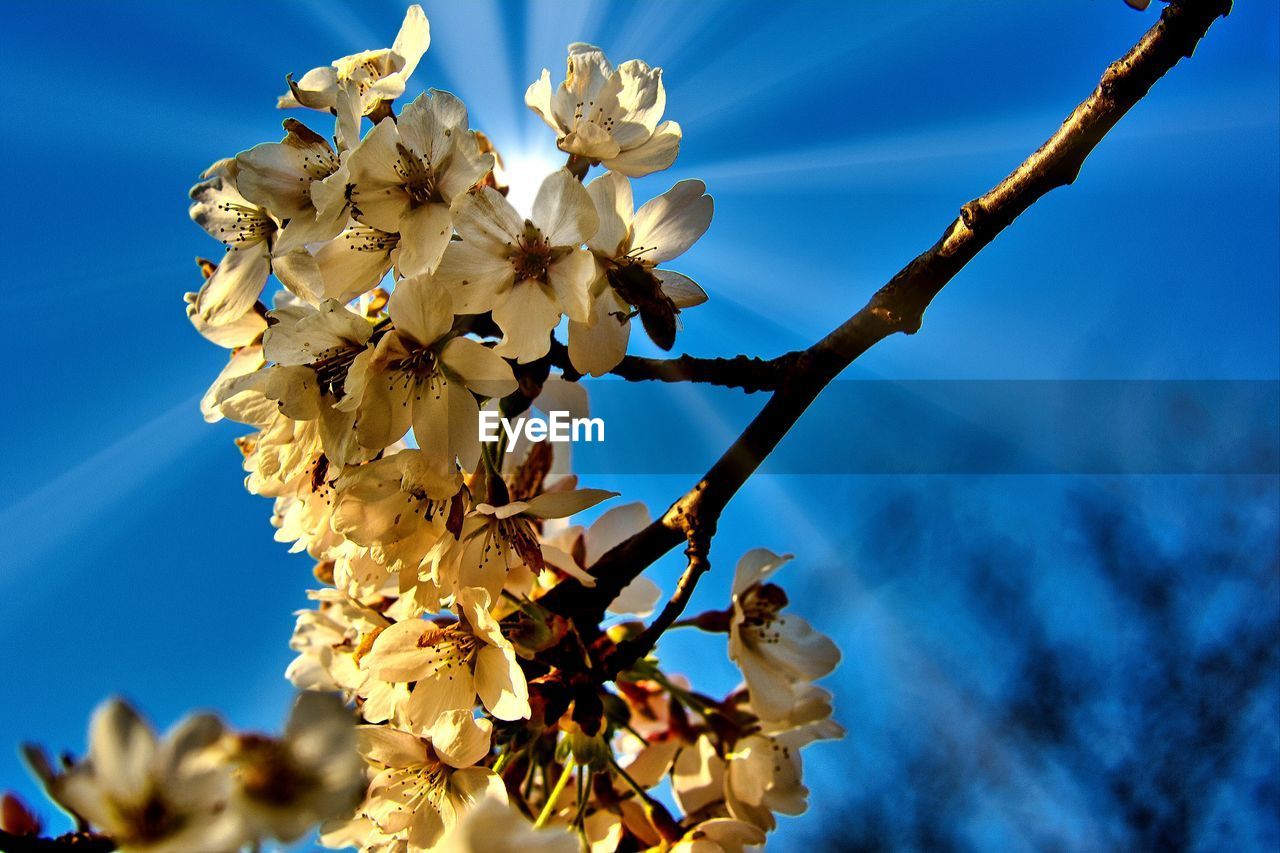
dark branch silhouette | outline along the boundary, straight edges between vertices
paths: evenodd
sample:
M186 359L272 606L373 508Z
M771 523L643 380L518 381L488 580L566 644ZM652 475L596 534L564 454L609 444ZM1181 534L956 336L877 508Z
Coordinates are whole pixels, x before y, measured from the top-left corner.
M564 583L543 597L542 603L555 612L573 616L577 625L598 623L608 603L635 577L681 542L713 530L722 510L828 384L865 351L895 333L913 334L920 329L926 308L949 281L1016 218L1052 189L1073 183L1087 157L1118 121L1180 60L1191 55L1214 21L1230 12L1231 0L1175 0L1164 9L1160 19L1125 56L1110 65L1093 93L1080 104L1046 142L994 188L964 206L934 245L911 261L850 318L810 348L761 365L785 363L786 380L773 391L763 409L704 476L655 522L603 555L592 569L598 580L594 588ZM673 375L676 367L658 368L649 363L648 370ZM686 362L688 370L708 368L705 362ZM680 364L680 358L658 364Z

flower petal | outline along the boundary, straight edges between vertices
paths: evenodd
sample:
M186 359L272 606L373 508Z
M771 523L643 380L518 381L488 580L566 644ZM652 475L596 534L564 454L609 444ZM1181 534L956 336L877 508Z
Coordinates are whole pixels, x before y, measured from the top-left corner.
M677 307L682 309L692 307L706 302L708 298L705 292L696 282L680 273L669 270L658 269L653 271L660 283L663 291L673 302Z
M458 337L451 340L441 349L440 358L445 368L451 372L467 387L484 397L501 398L513 393L518 386L509 363L491 349L471 339Z
M428 275L418 275L405 278L397 282L388 302L388 312L398 331L405 333L423 347L429 346L449 332L453 323L452 298L444 289Z
M529 704L527 683L512 651L491 646L486 646L477 653L475 675L476 691L485 707L496 718L509 721L528 719L531 713Z
M649 525L651 518L646 506L641 502L635 502L612 507L596 519L587 530L585 534L585 564L590 567L598 561L602 555Z
M549 288L534 281L521 281L500 297L492 310L493 318L504 334L494 351L504 357L517 359L521 364L543 357L550 350L550 334L560 320L561 309Z
M491 311L499 296L514 282L514 270L509 260L473 243L463 242L452 242L447 246L435 275L436 279L453 292L455 312L459 314L476 314Z
M627 177L617 172L609 171L590 182L586 188L595 208L599 223L596 232L587 243L591 250L609 258L614 258L625 253L625 247L634 215L634 206L632 188Z
M265 285L271 268L268 247L264 241L241 249L228 250L218 267L201 288L194 303L194 309L203 323L214 326L222 326L238 321L253 308Z
M431 272L437 265L452 236L452 225L449 207L441 203L429 203L407 210L400 220L401 248L399 264L402 275L411 276Z
M763 582L779 568L794 557L790 554L779 555L767 549L757 548L746 552L736 565L732 593L737 596L754 584Z
M456 709L442 714L430 731L429 736L433 747L442 761L454 768L464 768L474 765L488 754L491 748L492 722L484 718L476 719L470 709Z
M545 492L529 500L524 514L536 518L565 518L596 505L605 500L616 496L620 493L601 489L579 489L574 491Z
M590 322L570 321L568 331L568 345L570 361L574 369L584 374L596 377L606 374L620 363L625 357L630 335L631 323L626 317L631 308L619 298L611 287L606 287L594 301Z
M436 626L419 619L409 619L391 625L379 633L370 650L361 663L379 678L386 681L403 682L417 681L433 672L438 663L439 654L430 644L431 637L440 631Z
M548 282L555 294L558 302L566 315L577 321L588 321L591 316L592 303L591 296L591 286L597 275L597 267L593 256L587 249L575 249L568 254L551 264L548 270Z
M550 246L578 246L593 236L598 226L598 219L594 205L586 189L567 169L561 168L545 178L536 195L532 210L532 220L541 229Z
M391 48L403 61L398 73L407 79L413 72L430 45L430 34L429 23L421 6L416 3L408 7L403 21Z
M94 773L100 782L108 787L114 799L127 804L141 806L150 794L150 774L157 755L158 744L153 731L134 709L120 699L113 699L98 707L91 720L89 738L89 759L92 763Z
M606 160L602 163L606 168L616 171L633 178L640 177L668 168L674 161L679 152L681 133L679 125L672 121L666 121L659 126L651 138L641 145L622 152L618 156Z
M523 220L507 199L491 187L485 186L463 197L454 207L454 226L463 241L494 255L505 258L523 231Z
M632 227L632 248L644 251L641 256L646 262L657 264L679 256L703 235L711 222L714 207L712 199L706 192L705 184L699 180L682 180L666 192L648 201L637 211Z

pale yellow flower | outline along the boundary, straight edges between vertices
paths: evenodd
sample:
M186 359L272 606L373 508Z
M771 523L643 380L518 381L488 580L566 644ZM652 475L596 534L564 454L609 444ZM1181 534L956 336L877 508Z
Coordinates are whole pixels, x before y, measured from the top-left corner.
M587 244L599 265L592 312L587 321L570 320L568 342L570 360L577 371L599 377L620 363L627 350L631 315L638 314L650 338L661 348L668 350L674 345L679 310L706 302L706 293L684 274L657 267L682 254L709 228L714 205L702 181L688 180L677 183L672 189L634 209L630 181L620 173L609 172L593 180L587 187L599 219L599 226Z
M286 136L280 143L263 143L237 155L238 175L237 186L244 198L266 210L285 223L275 241L274 252L283 254L307 244L331 239L342 230L348 218L349 206L346 193L347 169L325 139L295 119L284 121Z
M580 245L595 234L598 218L586 190L563 168L546 177L537 194L530 219L522 219L506 198L488 186L466 196L454 209L454 226L461 240L446 247L436 278L454 293L454 311L462 315L490 312L504 335L494 352L524 363L540 358L550 350L550 334L565 313L572 319L587 321L591 309L590 287L596 275L595 261Z
M421 7L415 4L409 7L392 47L365 51L337 59L329 65L313 68L296 81L289 77L290 91L278 99L278 108L304 107L339 114L339 140L346 148L355 144L359 119L403 94L408 79L416 68L430 43L429 23Z
M412 425L420 449L443 471L452 469L456 457L467 470L474 469L481 451L477 428L479 408L475 395L501 398L517 388L510 366L492 349L453 332L454 306L449 294L427 275L400 280L391 296L387 310L395 327L384 334L372 350L356 358L346 378L346 398L337 408L354 413L356 435L366 448L381 449L400 439Z
M365 785L363 761L356 749L356 732L352 714L335 695L309 692L299 696L291 712L282 737L277 739L254 735L237 735L229 747L237 784L233 807L247 824L252 837L273 837L286 842L300 838L319 821L348 816L360 801Z
M445 627L415 618L396 623L380 633L361 665L382 681L415 684L404 710L406 719L415 731L430 731L446 712L472 708L478 699L493 716L502 720L528 719L530 712L527 683L510 641L504 636L490 611L491 603L488 593L481 589L459 589L455 606L458 621Z
M227 807L233 787L230 767L219 759L216 748L225 731L219 719L199 714L182 721L161 740L133 709L121 700L111 700L95 710L90 726L88 756L62 773L55 775L41 754L31 753L53 799L66 809L88 821L95 829L111 837L121 853L222 853L239 847L248 840L238 815Z
M677 156L681 137L680 126L671 120L659 124L666 102L661 68L651 68L640 60L628 60L615 70L598 47L576 42L569 46L565 81L553 90L548 69L528 88L524 100L557 134L557 144L560 149L629 176L638 177L669 167Z
M781 720L791 713L799 692L810 682L830 673L839 662L840 652L833 642L800 617L781 613L789 602L783 590L766 580L780 567L791 559L790 555L777 555L765 549L754 549L743 556L737 565L733 586L733 612L730 624L729 655L742 669L755 710L763 720Z
M466 812L487 797L506 803L506 791L500 779L489 769L473 766L490 751L491 723L486 719L475 720L468 709L443 714L426 739L388 727L363 727L360 731L361 753L376 772L361 811L384 834L402 839L412 851L432 849L441 836L455 826Z
M411 101L396 120L382 119L350 154L351 201L356 219L385 232L399 233L401 242L400 270L407 277L429 272L435 268L452 234L450 206L456 198L472 188L493 166L493 155L480 153L473 131L469 131L466 106L449 92L434 90Z

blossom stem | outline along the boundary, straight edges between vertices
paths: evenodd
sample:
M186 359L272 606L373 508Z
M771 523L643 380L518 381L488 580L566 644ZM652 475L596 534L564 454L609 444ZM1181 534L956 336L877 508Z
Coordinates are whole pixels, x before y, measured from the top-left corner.
M609 758L609 763L614 772L618 774L638 798L646 815L655 829L669 841L677 840L681 834L678 825L665 807L657 801L633 779L617 761L611 752Z
M583 182L591 166L590 160L578 154L570 154L566 162L565 167L579 182Z
M557 782L548 796L547 800L534 823L534 829L544 827L554 813L556 804L573 774L574 768L574 760L570 757L566 762Z

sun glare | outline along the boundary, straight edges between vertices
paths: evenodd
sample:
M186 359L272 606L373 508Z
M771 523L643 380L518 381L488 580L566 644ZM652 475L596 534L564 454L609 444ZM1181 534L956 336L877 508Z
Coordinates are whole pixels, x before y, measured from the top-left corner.
M535 150L517 148L512 150L502 152L503 162L503 176L509 187L508 199L518 212L526 218L530 215L535 197L542 182L546 177L564 165L564 155L557 152L543 149Z

